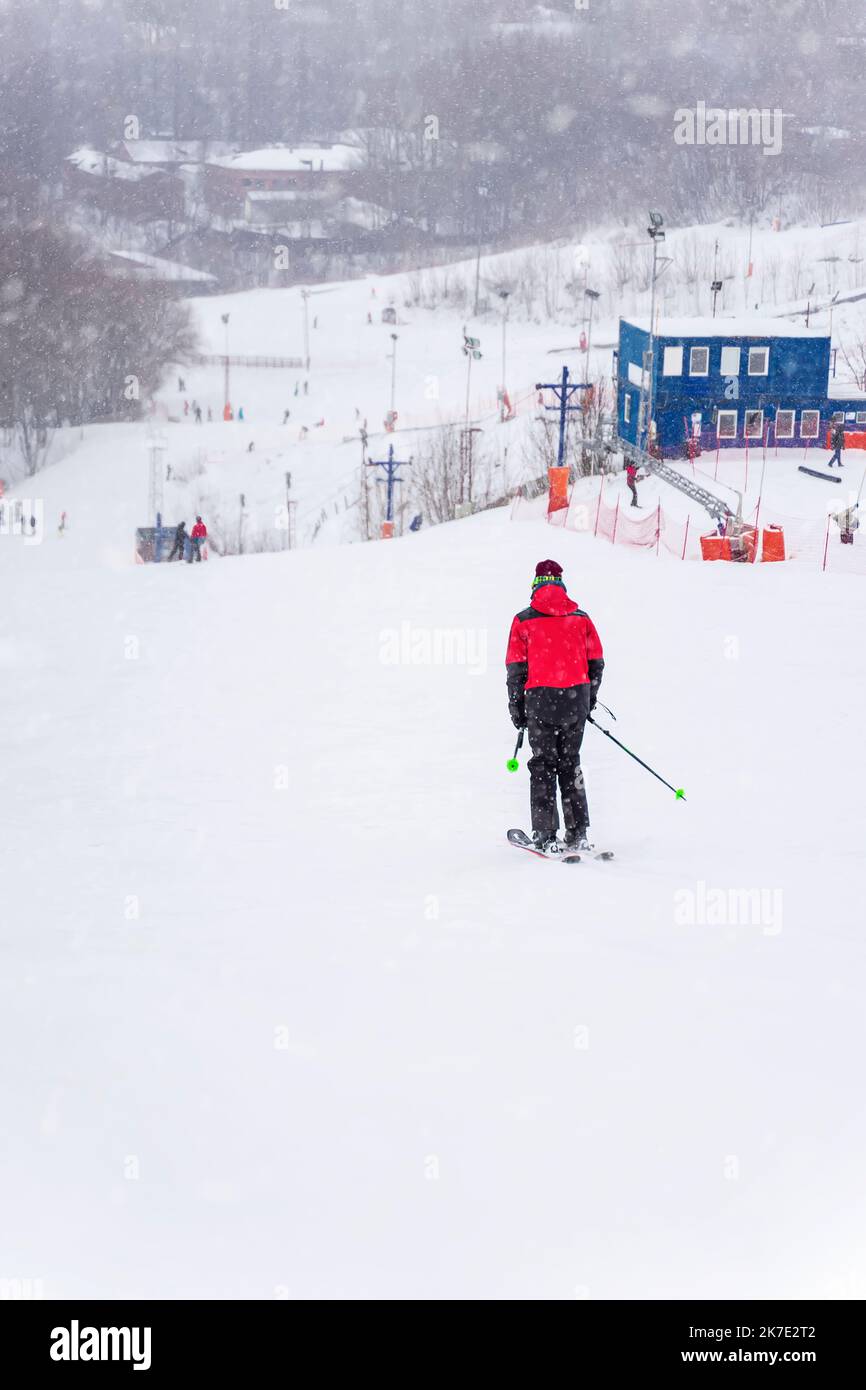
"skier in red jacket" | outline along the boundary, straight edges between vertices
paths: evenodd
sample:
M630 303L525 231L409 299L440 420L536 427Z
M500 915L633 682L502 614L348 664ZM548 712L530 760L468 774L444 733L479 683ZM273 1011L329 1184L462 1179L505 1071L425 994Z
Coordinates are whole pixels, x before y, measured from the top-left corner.
M630 461L626 464L626 470L627 484L632 496L631 506L635 507L639 507L636 484L638 477L638 470L634 462Z
M190 533L195 560L201 562L201 549L207 537L207 529L200 516L196 516L196 521ZM192 551L188 560L192 563L193 556Z
M517 614L512 623L506 656L509 711L516 728L527 728L533 755L529 761L531 810L533 839L544 852L555 852L559 819L555 795L559 781L567 846L591 851L587 838L589 813L579 755L587 716L595 705L604 667L602 644L591 620L567 595L559 563L548 559L537 564L530 607Z

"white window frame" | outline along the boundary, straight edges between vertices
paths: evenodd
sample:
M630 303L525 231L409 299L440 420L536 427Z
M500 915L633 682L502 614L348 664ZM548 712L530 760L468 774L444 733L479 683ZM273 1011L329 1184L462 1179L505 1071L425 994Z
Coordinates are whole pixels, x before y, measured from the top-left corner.
M820 410L803 410L800 414L800 439L816 439L819 437L820 425ZM814 432L807 432L804 429L804 422L807 417L814 417Z
M831 424L844 423L845 417L844 412L838 411L831 414Z
M866 424L866 411L856 411L856 424Z
M744 409L744 439L759 439L763 437L764 417L764 409ZM758 417L759 425L759 429L750 428L748 423L750 417Z
M631 393L627 391L624 394L623 417L624 423L628 424L631 420Z
M663 353L663 364L662 375L666 377L676 376L681 377L683 373L683 366L684 350L682 345L664 346Z
M760 346L756 345L749 347L748 366L748 376L767 376L769 372L769 364L770 350L769 346ZM765 365L763 370L753 370L752 363L753 354L760 352L766 354L765 361Z
M702 412L696 411L691 413L692 438L699 438L701 433L702 425Z
M721 352L720 375L723 377L738 377L740 373L741 353L741 347L734 345L722 345ZM733 359L734 365L726 366L726 354L729 365Z
M790 439L794 437L794 433L796 418L796 411L789 409L781 409L776 411L774 430L774 437L777 439ZM779 422L781 417L789 417L790 428L787 431L779 428Z
M709 373L710 350L708 346L695 345L690 348L689 363L689 377L707 377ZM695 370L694 365L694 354L697 352L702 352L706 354L706 367L704 371Z
M716 429L717 439L734 439L737 437L739 422L739 413L738 409L717 410L716 423ZM733 417L734 430L730 433L723 432L721 428L721 424L723 417Z

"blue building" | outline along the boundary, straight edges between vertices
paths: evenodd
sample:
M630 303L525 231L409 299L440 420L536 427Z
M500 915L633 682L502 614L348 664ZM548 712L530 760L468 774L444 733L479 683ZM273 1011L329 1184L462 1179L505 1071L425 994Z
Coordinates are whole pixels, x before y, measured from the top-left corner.
M829 334L780 319L660 318L654 340L651 437L654 451L665 457L684 457L697 440L703 449L753 447L765 442L783 447L823 446L830 423L842 419L847 429L866 429L866 393L831 381L831 346ZM621 321L617 362L617 427L620 438L632 444L646 443L646 427L640 416L642 374L651 343L648 320Z

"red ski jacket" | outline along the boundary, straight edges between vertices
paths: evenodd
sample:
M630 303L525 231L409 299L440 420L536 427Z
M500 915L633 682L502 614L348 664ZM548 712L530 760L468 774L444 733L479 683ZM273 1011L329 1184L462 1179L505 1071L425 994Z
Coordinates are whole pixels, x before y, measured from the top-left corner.
M198 522L192 527L191 536L194 539L207 537L207 528L203 522Z
M637 475L637 466L632 463L628 463L626 467L626 471L629 482L634 482Z
M509 695L540 687L563 689L590 683L598 686L604 665L602 645L591 619L571 600L560 584L545 584L535 591L529 608L517 614L512 623L506 656Z

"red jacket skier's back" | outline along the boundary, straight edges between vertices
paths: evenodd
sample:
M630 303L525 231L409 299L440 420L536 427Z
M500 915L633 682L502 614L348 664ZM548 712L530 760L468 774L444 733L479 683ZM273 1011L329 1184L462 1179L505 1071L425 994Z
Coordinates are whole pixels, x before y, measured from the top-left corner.
M598 634L591 620L568 595L562 585L550 583L539 587L533 594L530 607L517 614L512 622L505 662L509 668L526 665L525 691L543 686L564 689L591 683L603 666L603 650Z

